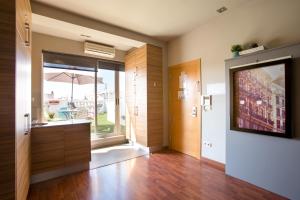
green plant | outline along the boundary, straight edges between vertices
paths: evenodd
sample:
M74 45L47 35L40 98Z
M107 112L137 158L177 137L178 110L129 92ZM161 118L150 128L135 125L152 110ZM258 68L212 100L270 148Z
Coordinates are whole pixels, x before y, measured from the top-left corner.
M242 51L242 49L241 45L237 44L238 45L232 45L231 50L231 52L238 52Z
M53 112L48 112L48 115L50 119L54 119L55 113Z

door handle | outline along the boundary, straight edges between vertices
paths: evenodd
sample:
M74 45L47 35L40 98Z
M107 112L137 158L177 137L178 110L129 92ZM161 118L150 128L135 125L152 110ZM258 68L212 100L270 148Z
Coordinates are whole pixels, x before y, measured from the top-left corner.
M29 47L30 45L30 41L31 43L30 39L31 41L30 34L30 27L29 23L25 23L25 35L26 33L25 38L25 46Z
M24 133L25 131L24 135L28 135L30 132L30 114L28 113L27 112L24 116L26 120L25 121L25 130Z
M115 105L118 106L119 106L119 98L116 98L115 101Z

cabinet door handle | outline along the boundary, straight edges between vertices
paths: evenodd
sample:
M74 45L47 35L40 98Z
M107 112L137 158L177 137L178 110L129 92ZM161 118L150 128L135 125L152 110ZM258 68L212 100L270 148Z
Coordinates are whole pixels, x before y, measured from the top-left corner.
M31 43L30 39L31 41L30 34L30 27L29 23L25 23L25 35L26 33L25 38L25 46L29 47L30 45L30 41Z
M134 115L137 116L138 116L138 106L135 106L134 109Z
M27 113L23 116L26 118L25 123L25 130L24 133L25 131L24 135L28 135L30 132L30 115L31 114Z

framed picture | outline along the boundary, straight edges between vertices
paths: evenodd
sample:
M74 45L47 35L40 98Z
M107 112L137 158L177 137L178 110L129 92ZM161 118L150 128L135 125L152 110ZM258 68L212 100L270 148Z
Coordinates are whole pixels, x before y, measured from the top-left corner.
M292 137L291 130L290 107L290 81L291 59L285 59L283 60L275 61L264 63L255 64L243 67L232 67L230 70L230 129L240 131L288 138Z

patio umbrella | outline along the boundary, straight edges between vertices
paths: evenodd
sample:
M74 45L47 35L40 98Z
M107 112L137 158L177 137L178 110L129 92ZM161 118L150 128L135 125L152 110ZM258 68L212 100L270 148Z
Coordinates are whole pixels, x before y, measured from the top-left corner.
M95 83L95 79L94 76L92 76L80 74L66 72L63 72L59 73L45 73L45 77L44 75L45 80L49 81L58 82L70 83L72 84L71 97L71 102L73 102L73 85L76 84L80 85L91 84ZM103 83L103 81L101 77L97 78L97 83Z

